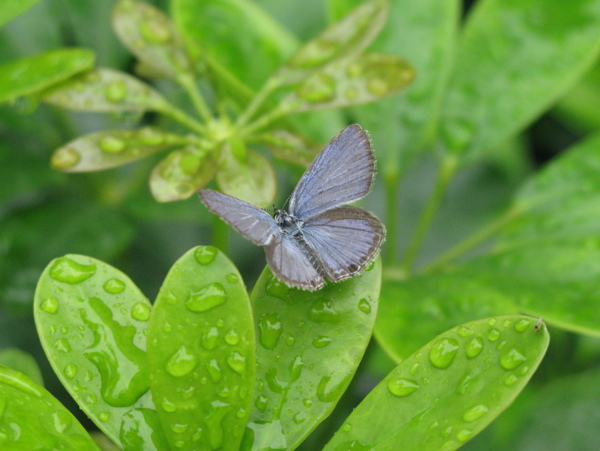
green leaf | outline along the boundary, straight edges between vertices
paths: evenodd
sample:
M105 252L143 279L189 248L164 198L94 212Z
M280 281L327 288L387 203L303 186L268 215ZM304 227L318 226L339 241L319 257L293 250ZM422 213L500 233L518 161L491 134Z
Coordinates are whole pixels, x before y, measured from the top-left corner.
M0 27L12 20L15 17L25 12L40 0L4 0L0 9Z
M577 131L586 133L597 131L600 127L600 63L597 62L595 66L581 79L579 80L578 84L559 100L553 111L563 122Z
M455 272L450 274L435 274L412 278L404 282L389 280L383 282L380 303L380 310L375 329L375 336L382 347L397 361L401 361L414 352L424 343L446 330L458 324L497 314L515 314L519 312L511 297L503 294L472 275Z
M313 293L290 288L274 277L268 267L263 271L251 295L258 337L257 354L257 380L254 406L244 441L247 450L252 444L254 449L293 449L332 411L351 380L369 342L377 312L381 278L381 264L379 259L360 275L336 284L330 283L321 290Z
M259 153L248 149L245 161L240 161L234 155L229 144L223 148L216 179L220 189L227 194L253 204L260 207L266 207L272 204L276 194L277 182L275 171L269 161Z
M393 55L373 54L365 54L349 60L338 61L314 72L299 84L292 93L282 100L279 107L290 112L301 112L327 108L335 108L360 104L374 101L396 93L410 84L415 76L414 70L406 61Z
M44 386L42 374L34 358L29 354L17 348L5 348L0 351L0 364L20 372L27 376L35 383L41 386Z
M287 130L272 130L267 133L260 135L259 140L265 143L273 155L279 159L307 167L314 159L321 149L321 145L303 135L291 132Z
M98 260L80 255L68 255L54 260L46 268L39 281L35 296L34 315L39 336L46 354L57 376L83 410L110 439L122 448L152 448L165 449L166 444L149 390L146 350L146 335L152 305L128 277L116 269Z
M567 7L562 0L484 0L477 3L469 17L459 45L454 71L447 89L448 94L442 110L442 142L448 151L462 154L463 162L468 163L494 148L522 129L568 89L594 62L600 49L600 3L588 0L574 0Z
M204 152L193 146L189 146L184 149L173 151L154 168L150 180L150 188L155 199L160 202L168 202L185 199L189 197L198 189L208 184L215 174L216 170L216 166L211 155Z
M181 72L191 72L191 64L178 34L168 17L158 9L147 3L129 0L122 0L114 7L113 18L113 25L118 36L131 52L135 54L142 63L167 78L175 80Z
M436 449L452 450L458 448L478 433L507 408L527 383L543 358L549 342L549 335L545 327L535 332L535 320L522 316L501 316L467 323L449 330L436 338L404 361L379 384L369 394L353 412L342 427L324 449L329 450L364 449L392 449L413 450Z
M460 11L460 2L456 0L447 1L431 0L394 0L391 4L391 9L388 22L372 47L373 51L396 55L405 58L413 66L417 76L401 98L391 98L358 107L353 110L359 123L368 130L374 143L377 143L379 167L384 176L396 178L399 173L405 172L412 159L420 152L428 149L427 145L433 136L443 92L453 61L455 43L458 30ZM330 0L331 8L339 9L348 6L349 0Z
M158 409L158 414L172 449L238 449L251 406L255 371L254 331L249 299L239 272L227 257L212 246L200 246L190 250L174 264L162 286L153 310L149 330L149 347L148 356L152 395Z
M103 68L98 68L73 78L43 93L41 100L60 107L79 111L118 112L130 111L141 112L149 110L158 111L169 109L163 96L146 84L133 77L121 72Z
M45 389L17 371L0 365L0 405L2 413L2 424L0 428L0 445L2 449L11 450L41 449L68 450L82 449L91 450L99 450L83 427L69 411Z
M54 152L51 160L52 168L68 172L80 172L95 171L119 166L145 157L154 153L176 145L186 144L188 140L183 136L173 134L154 127L146 127L141 129L129 130L116 130L97 132L80 137L66 144Z
M297 82L316 69L341 58L348 59L355 57L362 53L379 33L388 18L389 4L386 0L372 0L362 4L341 20L328 28L317 37L307 42L298 50L294 54L280 70L278 76L284 84Z
M188 0L173 0L170 5L175 23L192 55L206 54L248 85L256 89L289 57L297 45L295 39L256 3L248 0L208 0L204 1Z
M73 48L74 49L58 49L10 62L0 66L0 103L13 101L19 97L37 93L69 78L76 74L92 67L94 62L94 54L90 50Z

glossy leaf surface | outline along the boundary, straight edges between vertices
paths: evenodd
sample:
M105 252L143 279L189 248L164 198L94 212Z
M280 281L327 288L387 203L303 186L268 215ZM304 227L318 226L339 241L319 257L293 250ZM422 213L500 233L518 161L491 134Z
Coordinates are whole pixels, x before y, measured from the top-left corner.
M410 450L439 449L456 450L478 433L507 408L527 383L543 358L549 343L549 334L544 326L535 332L536 319L522 316L499 316L463 324L445 332L410 356L377 385L353 412L324 450L373 449L397 449Z
M56 374L72 396L86 413L108 437L122 448L164 448L166 444L150 394L147 369L146 336L151 309L151 304L128 277L114 268L98 260L80 255L68 255L52 261L41 276L35 296L34 314L38 333L47 356Z
M35 383L41 386L44 386L42 375L40 369L35 360L31 355L17 348L5 348L0 351L0 364L15 370L25 375Z
M153 310L148 336L150 345L148 352L152 394L171 449L238 449L250 410L254 385L255 363L254 329L248 296L239 272L223 254L212 246L199 246L189 251L175 263L163 283Z
M97 132L80 137L66 144L54 152L51 160L52 168L69 172L83 172L100 170L119 166L145 157L149 155L173 146L185 144L187 140L184 136L177 135L152 127L146 127L141 129L131 130L116 130Z
M94 63L94 54L89 49L58 49L10 62L0 66L0 103L14 100L20 97L37 93L69 78L78 73L91 68Z
M67 409L47 391L41 386L35 383L21 373L0 365L0 404L2 415L2 421L0 425L0 447L5 450L49 449L56 450L73 450L78 449L99 450L83 427Z
M274 450L293 449L331 412L346 389L362 357L371 336L377 311L381 277L381 264L379 259L360 275L336 284L329 283L323 289L313 293L290 288L274 277L267 267L257 282L251 296L257 331L257 379L254 405L244 442L247 449L269 449Z

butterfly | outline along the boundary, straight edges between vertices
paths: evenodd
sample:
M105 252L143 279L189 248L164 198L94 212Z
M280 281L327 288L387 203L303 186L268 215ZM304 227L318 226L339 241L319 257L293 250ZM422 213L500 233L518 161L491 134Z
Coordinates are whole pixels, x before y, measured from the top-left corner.
M363 270L376 256L385 237L385 228L373 214L359 207L344 205L367 195L371 188L375 172L375 159L368 133L355 123L347 127L331 140L315 159L300 179L289 200L289 212L275 208L273 217L266 211L244 201L214 190L202 189L197 192L208 209L219 216L245 237L265 249L268 264L275 275L289 286L312 291L322 288L328 280L338 282L353 276Z

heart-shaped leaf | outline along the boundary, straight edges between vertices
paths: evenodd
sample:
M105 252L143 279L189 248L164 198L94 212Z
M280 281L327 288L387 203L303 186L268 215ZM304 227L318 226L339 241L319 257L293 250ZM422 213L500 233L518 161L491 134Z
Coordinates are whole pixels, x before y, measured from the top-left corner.
M130 279L118 270L93 258L77 255L68 255L52 261L46 268L39 281L35 296L34 313L37 329L45 352L54 370L64 386L85 412L108 437L122 448L152 448L165 449L166 444L149 391L146 350L146 335L152 306Z
M158 409L158 414L172 449L238 449L250 410L254 385L255 361L254 327L248 296L239 273L233 264L214 247L200 246L189 251L176 262L165 279L154 306L148 334L149 343L148 356L152 395Z

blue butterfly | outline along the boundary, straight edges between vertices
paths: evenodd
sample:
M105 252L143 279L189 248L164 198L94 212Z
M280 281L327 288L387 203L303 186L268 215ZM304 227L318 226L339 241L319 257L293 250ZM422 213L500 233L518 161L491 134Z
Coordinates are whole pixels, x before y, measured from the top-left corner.
M370 190L374 179L375 160L368 133L355 123L345 128L323 149L303 175L290 197L289 212L275 208L273 217L264 210L246 202L214 190L200 189L198 194L207 207L247 238L259 246L264 246L268 263L274 274L289 286L312 291L322 288L325 284L325 279L336 282L349 278L360 272L376 255L385 237L385 228L373 214L361 208L343 205L366 196Z

